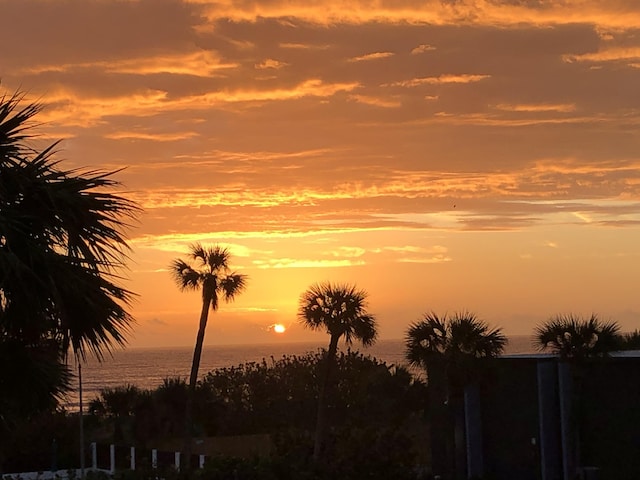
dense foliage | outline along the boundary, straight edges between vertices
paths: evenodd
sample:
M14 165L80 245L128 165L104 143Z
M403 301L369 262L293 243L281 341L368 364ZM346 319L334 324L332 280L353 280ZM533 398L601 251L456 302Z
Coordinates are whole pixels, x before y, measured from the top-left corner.
M347 473L358 465L368 464L368 468L387 471L409 469L419 462L418 453L423 451L425 386L404 368L388 365L373 358L351 351L339 353L336 359L336 387L329 403L330 439L326 451L332 460L323 466L312 466L313 434L319 384L317 379L320 374L325 350L300 356L286 356L210 371L197 385L194 409L194 423L199 437L265 433L270 435L274 449L269 460L269 469L287 467L304 471L324 470L328 479L339 470L344 474L341 478L359 478L355 472ZM172 379L150 392L130 386L104 390L90 405L90 417L87 422L94 440L148 446L180 436L188 385L182 380ZM261 468L267 468L263 459Z
M280 359L246 364L235 367L216 370L206 375L200 385L217 404L220 414L215 419L212 414L202 418L206 423L208 431L216 431L226 434L271 432L275 430L292 427L311 430L316 426L314 416L324 353L320 352L297 356L285 356ZM402 367L390 366L356 352L339 353L336 359L336 388L329 402L330 420L333 425L347 425L354 426L375 425L398 426L405 420L407 415L420 409L423 385L413 379L408 371Z
M68 388L71 375L67 365L69 351L80 361L88 352L99 357L115 345L124 345L126 334L133 320L127 309L133 294L119 284L118 270L123 267L128 249L124 232L138 212L138 207L123 197L107 192L119 184L111 178L113 172L66 170L53 159L57 142L39 150L29 145L33 140L33 120L40 110L38 104L25 104L23 95L0 96L0 366L0 465L7 447L7 432L17 429L24 422L55 409L61 396Z
M199 434L208 436L259 433L271 433L278 430L313 430L315 423L314 415L319 387L317 379L321 371L325 351L318 351L299 356L288 356L213 370L205 375L197 386L194 413L194 423ZM331 425L400 427L415 415L419 415L424 405L425 386L402 367L388 365L375 359L350 350L337 355L336 388L330 401ZM169 438L180 433L186 399L187 383L181 379L168 379L154 391L142 390L132 385L103 390L98 398L91 401L89 409L94 421L109 429L110 440L144 444L150 439ZM127 431L117 431L121 427ZM145 428L137 427L142 423Z

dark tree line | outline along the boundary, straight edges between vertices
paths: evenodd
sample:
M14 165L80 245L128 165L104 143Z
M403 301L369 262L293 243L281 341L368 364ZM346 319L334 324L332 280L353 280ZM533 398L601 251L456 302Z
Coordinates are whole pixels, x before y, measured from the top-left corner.
M205 374L198 383L195 391L194 426L201 436L252 434L294 429L314 431L316 419L312 414L316 409L325 350L298 356L288 356L213 370ZM425 385L405 368L385 363L356 351L339 352L336 357L334 395L330 398L329 407L334 425L400 427L413 415L420 416L424 407ZM155 390L143 390L131 385L104 390L90 404L89 412L96 422L109 426L108 439L144 444L159 438L171 438L181 434L188 386L183 379L168 379ZM126 431L117 431L117 422L126 418ZM158 424L147 429L149 419ZM137 423L145 424L145 428L138 428Z
M292 470L323 472L330 478L362 478L357 475L367 471L391 472L399 478L406 478L424 458L426 385L405 368L385 363L355 351L338 352L335 359L332 395L327 400L329 422L325 449L326 461L319 465L312 460L317 405L326 352L322 350L298 356L286 356L214 370L204 375L196 386L193 413L194 432L201 437L268 433L273 443L272 462L288 464ZM134 444L149 447L181 436L189 384L180 379L171 379L154 390L143 390L130 386L104 390L91 404L87 424L93 440L104 443Z

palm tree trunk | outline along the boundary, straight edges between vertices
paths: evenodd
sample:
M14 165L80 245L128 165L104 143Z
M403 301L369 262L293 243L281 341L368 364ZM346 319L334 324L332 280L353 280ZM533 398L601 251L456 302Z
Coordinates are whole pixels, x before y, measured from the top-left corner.
M335 362L336 355L339 336L332 336L330 342L329 348L327 352L322 381L318 398L318 410L314 446L313 459L317 462L321 460L324 446L326 441L328 422L327 416L328 404L328 392L330 379Z
M188 388L185 415L185 421L184 444L183 448L185 469L188 471L191 466L192 438L192 428L193 406L200 362L208 317L209 309L212 301L211 296L208 295L203 298L203 303L193 357Z
M573 382L573 378L572 365L565 361L559 361L558 366L559 390L560 401L561 437L563 468L564 478L569 479L575 477L577 464L576 463L575 409L575 392Z

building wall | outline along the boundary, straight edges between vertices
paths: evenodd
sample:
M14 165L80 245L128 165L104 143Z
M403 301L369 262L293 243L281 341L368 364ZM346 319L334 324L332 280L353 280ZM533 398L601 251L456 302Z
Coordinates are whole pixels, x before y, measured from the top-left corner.
M599 480L640 480L640 358L633 357L607 359L600 363L588 366L585 370L581 409L576 413L582 426L580 433L583 447L581 452L582 464L599 467Z
M535 360L511 360L497 359L490 367L490 371L481 388L482 430L483 434L484 468L485 478L500 479L539 480L539 448L537 373L537 365Z
M498 480L562 480L573 479L574 468L595 467L597 480L640 480L640 357L628 356L597 360L587 364L562 366L557 357L532 357L497 358L491 365L490 373L481 390L481 407L483 463L485 477ZM570 387L562 387L563 369L565 385L570 374ZM571 445L576 445L575 454Z

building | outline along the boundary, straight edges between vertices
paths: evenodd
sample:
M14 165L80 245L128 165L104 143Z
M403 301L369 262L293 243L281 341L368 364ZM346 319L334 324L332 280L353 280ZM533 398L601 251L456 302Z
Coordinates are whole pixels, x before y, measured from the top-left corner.
M444 378L432 378L430 397L432 464L433 473L444 480L453 479L483 478L499 480L573 480L577 478L605 480L640 480L640 352L615 352L610 357L582 362L567 362L554 355L512 355L483 361L482 376L457 392L443 384Z

